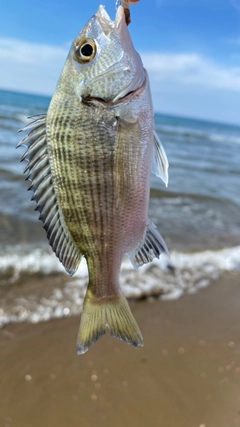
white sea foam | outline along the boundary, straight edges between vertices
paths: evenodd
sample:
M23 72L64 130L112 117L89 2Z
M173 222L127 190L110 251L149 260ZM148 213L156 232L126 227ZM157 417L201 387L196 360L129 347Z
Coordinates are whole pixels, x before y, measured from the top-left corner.
M240 246L216 251L207 251L195 253L186 253L172 252L170 260L163 255L160 260L155 260L136 271L127 258L123 261L120 278L120 285L127 298L132 299L155 296L165 300L177 299L185 293L192 294L207 286L226 272L240 271ZM88 281L88 275L86 263L84 258L74 279L69 279L64 274L62 287L42 287L40 292L35 292L34 281L30 292L24 292L24 296L11 296L2 300L0 307L0 326L8 323L26 321L35 323L53 318L58 318L80 313ZM33 251L29 254L9 254L0 257L0 265L2 281L5 285L10 285L23 277L39 274L45 276L63 272L63 268L55 256L39 249ZM8 288L4 287L5 296L8 296Z
M31 250L29 247L29 253L26 246L23 251L21 247L16 246L12 251L10 247L6 254L0 254L0 266L1 276L0 283L5 285L16 282L22 274L28 274L41 273L44 275L60 272L64 270L62 266L54 255L47 252L43 249L37 249Z
M21 113L15 115L15 120L20 122L24 124L30 123L29 122L29 120L26 114L19 114Z
M211 140L216 142L220 142L227 143L225 142L236 144L240 144L240 136L234 135L229 135L213 134L211 135L210 133L209 138Z

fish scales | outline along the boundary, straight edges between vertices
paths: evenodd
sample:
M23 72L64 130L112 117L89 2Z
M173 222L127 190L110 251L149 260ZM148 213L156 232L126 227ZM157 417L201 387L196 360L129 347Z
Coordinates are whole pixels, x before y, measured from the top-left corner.
M148 209L150 186L150 170L167 182L168 162L162 145L154 132L153 111L148 77L138 54L133 47L126 23L123 6L118 7L115 22L111 20L101 5L98 10L74 41L46 116L35 117L34 122L27 126L31 131L18 145L27 145L27 151L23 158L28 161L28 179L32 181L33 196L51 246L69 273L74 275L83 253L87 262L89 273L89 282L83 308L77 342L77 353L82 354L109 329L112 335L136 347L143 345L141 333L119 286L119 274L123 256L127 252L134 266L138 267L163 253L168 253L166 244L148 217Z
M84 118L82 111L81 131L70 139L71 149L66 138L67 149L63 148L65 152L64 156L58 156L59 152L59 141L55 135L55 128L53 125L53 132L51 136L52 145L51 149L54 160L53 168L57 172L53 172L58 183L59 203L64 213L66 211L71 213L73 225L70 232L74 233L74 239L81 247L82 243L82 236L85 229L89 230L86 234L87 240L87 246L84 253L89 249L89 239L91 236L91 229L94 225L94 216L98 215L101 220L102 216L93 205L97 203L99 209L100 208L99 197L103 198L101 206L105 207L104 203L108 197L108 205L112 199L112 194L105 194L112 190L106 181L109 179L110 171L110 157L111 153L107 152L106 147L99 144L91 144L92 138L95 142L99 136L89 132L89 116L86 117L86 125L88 128L87 136L84 130ZM76 120L80 112L77 106L73 109L77 111ZM63 134L68 132L67 128L64 123ZM68 226L68 212L65 216L65 221ZM59 127L56 133L61 134L61 130ZM102 230L97 222L97 230ZM104 174L105 179L101 179L101 174ZM99 162L100 157L103 161Z
M51 141L51 152L53 160L53 175L57 183L56 187L58 192L57 196L59 201L65 222L75 242L87 259L94 259L93 266L90 270L97 271L98 281L95 285L99 298L109 293L109 284L105 278L112 276L111 270L117 270L112 261L116 258L115 251L118 259L117 272L119 271L124 249L128 248L129 230L128 217L131 221L131 206L136 204L138 193L134 184L136 180L136 173L130 173L127 179L123 172L128 162L130 172L138 161L137 148L131 142L131 134L125 134L126 138L119 139L116 112L112 111L111 118L106 110L94 108L75 103L72 112L71 121L60 120L61 125L56 126L55 115L67 110L69 115L69 106L67 105L58 112L57 106L52 107L54 114L51 120L51 109L48 116L49 129L49 141ZM69 139L62 136L67 132L72 121L76 125L78 117L81 117L81 130ZM51 122L53 123L53 131L51 131ZM62 140L64 145L59 148ZM106 268L108 268L108 273L106 276ZM60 181L64 176L64 182Z

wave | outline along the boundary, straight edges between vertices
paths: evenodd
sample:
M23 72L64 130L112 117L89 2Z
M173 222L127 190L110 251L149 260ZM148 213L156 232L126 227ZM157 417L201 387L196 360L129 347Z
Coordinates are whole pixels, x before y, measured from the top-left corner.
M16 246L13 248L9 247L6 254L0 254L0 285L6 285L14 283L20 280L22 276L33 275L37 273L43 276L51 274L59 273L64 271L64 269L58 260L55 256L44 249L33 249L27 245L23 248L22 246Z
M33 323L66 316L80 314L88 280L88 275L86 263L84 258L74 279L63 274L64 269L54 255L42 249L36 249L24 254L17 247L17 251L0 256L1 286L0 290L6 298L1 298L0 317L0 326L14 322L28 321ZM204 287L209 286L211 282L219 278L225 272L240 271L240 246L216 251L206 251L194 253L188 253L172 252L170 260L163 255L160 260L156 260L135 271L127 258L123 261L120 277L121 288L128 299L140 299L148 297L158 297L165 301L178 298L185 293L192 294L197 292Z
M159 135L164 134L172 135L176 136L176 135L188 138L193 137L193 138L209 140L214 142L231 143L236 144L240 144L240 133L236 135L233 135L224 131L227 133L221 133L205 132L203 130L199 130L195 129L182 127L178 126L159 125L155 127Z

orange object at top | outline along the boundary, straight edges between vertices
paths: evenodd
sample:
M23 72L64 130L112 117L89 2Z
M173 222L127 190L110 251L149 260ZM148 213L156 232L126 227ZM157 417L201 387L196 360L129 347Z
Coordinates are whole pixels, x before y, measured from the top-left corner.
M138 3L140 0L123 0L122 3L125 8L127 4L129 5Z
M133 4L135 4L139 2L141 0L121 0L121 3L124 8L126 8Z

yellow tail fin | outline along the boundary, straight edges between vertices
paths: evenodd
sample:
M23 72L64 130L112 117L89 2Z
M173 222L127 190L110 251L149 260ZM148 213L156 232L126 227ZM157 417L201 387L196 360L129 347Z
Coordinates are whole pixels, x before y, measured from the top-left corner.
M92 292L88 290L85 298L78 336L77 339L77 354L79 355L85 353L90 347L93 344L105 334L108 327L112 336L124 341L129 344L133 345L134 347L143 346L143 339L138 326L131 312L128 304L124 296L120 294L114 299L97 300L93 297Z

